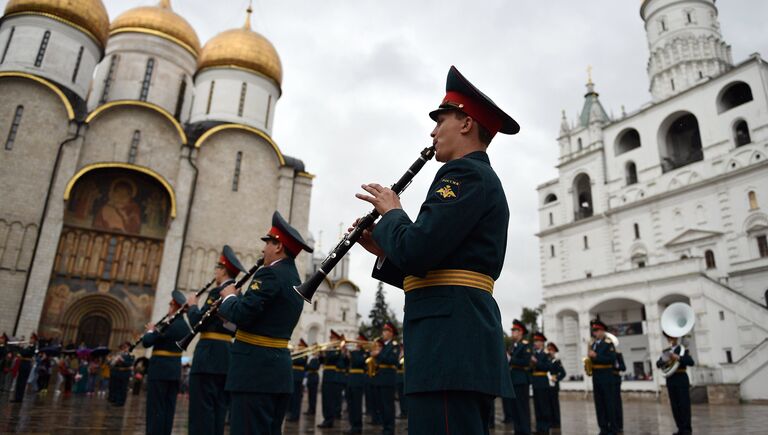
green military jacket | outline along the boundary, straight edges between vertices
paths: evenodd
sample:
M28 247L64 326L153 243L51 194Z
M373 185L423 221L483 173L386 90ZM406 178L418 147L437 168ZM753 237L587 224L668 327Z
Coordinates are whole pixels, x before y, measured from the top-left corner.
M522 340L519 342L513 342L510 348L510 358L509 363L511 380L513 385L526 385L530 384L530 368L532 352L530 344L526 340Z
M251 283L241 296L225 298L220 307L219 315L237 325L237 330L273 339L289 340L301 314L304 301L292 288L301 283L294 259L285 258L270 266L262 267L255 273ZM228 391L270 393L293 393L293 381L291 353L288 348L267 347L251 344L236 338L231 347L229 368L225 389Z
M182 351L176 343L191 332L187 324L183 318L179 316L161 333L156 331L148 332L142 337L142 343L146 348L153 347L153 352L149 362L147 377L148 381L161 380L180 380L181 376L181 355ZM166 353L167 351L175 355L173 356L160 355L159 353Z
M348 387L364 387L367 381L366 365L365 361L368 355L364 350L353 350L349 352L348 365L349 369L348 382Z
M595 341L591 344L591 349L595 351L597 355L591 358L593 366L593 383L613 383L615 379L613 375L613 368L616 361L616 352L615 347L611 340L605 337L603 340Z
M374 268L373 277L403 289L404 278L409 275L424 277L428 271L447 269L461 269L483 274L497 280L504 264L509 214L507 202L501 183L493 169L485 152L473 152L461 158L446 163L439 169L415 221L411 221L405 211L395 208L384 215L373 232L373 237L386 254L386 262ZM404 339L408 365L405 375L405 393L447 390L466 390L506 397L514 397L505 354L500 311L491 293L477 288L457 284L426 287L406 292L404 314Z
M375 358L377 366L375 375L373 378L373 385L380 386L388 386L395 387L397 382L396 375L399 354L399 347L395 345L394 339L387 343L386 343L380 352Z
M225 336L234 337L234 332L224 327L224 323L221 318L217 317L201 332L201 337L195 348L190 374L204 373L211 374L226 374L228 370L231 341L225 341L218 339L211 339L205 338L205 333L213 333L217 336ZM187 316L191 325L196 325L210 308L213 303L218 300L220 291L229 285L235 283L235 280L231 279L224 282L219 286L211 290L202 308L195 306L190 307Z

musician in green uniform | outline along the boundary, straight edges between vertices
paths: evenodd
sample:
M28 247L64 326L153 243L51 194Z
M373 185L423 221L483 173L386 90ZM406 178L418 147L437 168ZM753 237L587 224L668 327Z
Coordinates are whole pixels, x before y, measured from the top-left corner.
M404 393L405 360L404 355L404 346L401 341L399 348L399 358L397 366L397 399L399 403L400 412L398 416L399 419L407 419L407 400Z
M376 371L373 381L381 414L382 431L382 435L394 435L395 412L396 369L399 356L399 347L397 343L394 339L397 335L397 328L389 321L384 324L382 331L381 338L383 345L381 348L376 347L372 350L371 355L375 360L376 364Z
M465 78L452 66L447 76L446 95L437 109L429 115L437 123L431 134L438 161L445 163L438 171L416 220L412 221L402 208L398 196L390 189L375 183L361 186L368 194L357 194L358 198L371 203L382 217L378 224L363 233L360 244L378 257L373 276L405 291L404 328L408 370L405 375L405 387L409 408L409 432L414 434L441 433L488 434L490 411L495 396L512 397L513 390L507 369L500 312L493 296L494 281L500 276L505 257L509 211L501 182L492 168L486 151L495 133L516 134L519 130L518 124ZM457 354L452 349L467 350Z
M303 395L303 385L308 358L304 356L299 358L293 359L292 363L293 377L293 390L290 401L288 413L286 420L287 421L295 422L299 420L301 408L301 404ZM297 346L297 351L301 351L307 349L307 344L303 338L301 338Z
M345 434L362 434L363 420L362 409L364 390L367 376L366 371L366 360L368 353L363 349L363 343L369 341L364 334L360 333L357 338L358 343L355 350L341 349L345 354L348 361L348 381L347 385L348 413L350 428Z
M308 406L307 411L303 414L315 417L316 411L317 395L319 383L320 358L314 353L309 355L306 366L307 391L308 399Z
M626 371L626 367L623 355L617 347L615 347L616 351L616 360L614 364L613 374L614 376L614 396L613 403L615 404L616 424L617 430L615 431L619 434L623 434L623 404L621 391L622 379L622 373Z
M549 434L551 415L549 396L549 372L551 368L551 361L545 349L546 337L542 332L535 332L533 336L534 348L531 358L533 394L536 423L536 434Z
M231 343L234 335L234 325L226 324L220 317L216 317L201 331L199 340L195 348L189 379L189 435L223 435L229 399L225 389ZM202 308L197 307L197 298L193 295L188 298L189 309L187 315L190 325L194 326L200 322L204 315L219 298L222 289L234 283L239 273L247 271L230 246L225 245L214 269L215 287L209 293Z
M587 355L592 361L593 394L600 435L613 435L617 434L616 408L614 403L615 395L615 378L613 374L614 365L616 361L616 353L614 344L605 334L607 327L600 319L590 321L592 333L594 338Z
M235 340L231 347L229 369L227 374L226 389L230 394L230 428L232 434L280 434L293 389L292 358L287 344L302 312L303 300L292 288L301 282L294 259L302 250L313 252L301 236L279 213L275 212L272 219L272 227L263 239L265 243L263 249L264 267L256 271L250 284L244 292L238 295L234 284L220 291L223 299L217 314L237 325Z
M322 428L332 428L337 415L337 407L340 408L341 390L343 387L343 379L339 372L339 364L344 368L344 364L338 362L342 358L341 351L334 349L321 351L320 361L322 365L321 404L322 408L323 420L317 427ZM331 328L330 333L330 339L331 343L341 343L342 336Z
M664 333L670 346L666 349L664 354L657 361L657 368L668 368L676 362L679 362L677 369L666 378L666 382L669 400L675 422L678 430L676 435L692 435L690 390L690 383L687 371L687 367L694 366L695 362L690 354L690 351L679 344L677 337L672 337Z
M119 347L120 353L115 356L111 362L110 375L110 394L114 406L124 406L128 392L128 386L135 358L129 351L131 344L130 342L124 342Z
M531 431L530 424L531 419L530 416L530 363L532 354L532 350L528 341L523 338L528 332L526 325L517 319L514 319L511 331L511 336L512 342L509 351L509 371L510 377L515 393L515 397L511 399L503 399L511 402L507 406L511 413L512 421L514 425L515 434L520 435L530 435Z
M547 351L550 357L551 363L551 367L549 371L549 375L551 380L549 390L551 418L550 429L560 429L561 426L559 395L559 383L566 377L566 372L558 355L559 349L555 343L549 342L547 345Z
M37 334L33 332L30 337L28 343L22 344L18 351L19 365L16 379L14 397L11 401L13 403L19 403L23 401L28 379L32 369L34 357L37 352L38 342L38 338Z
M147 348L153 348L148 368L147 385L146 415L147 433L153 435L170 435L172 430L177 396L180 388L182 351L176 343L187 335L190 331L189 326L180 314L170 324L164 323L156 325L150 322L146 326L147 331L142 338L142 344ZM185 297L179 290L173 290L168 313L169 319L187 303Z

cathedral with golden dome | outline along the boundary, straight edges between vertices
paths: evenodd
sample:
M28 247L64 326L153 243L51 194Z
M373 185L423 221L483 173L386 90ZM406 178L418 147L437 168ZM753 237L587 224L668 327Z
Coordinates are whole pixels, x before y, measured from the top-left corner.
M282 92L282 62L273 44L250 27L250 7L244 20L202 45L193 27L173 9L169 0L130 9L111 20L101 0L9 0L0 23L0 181L4 187L0 202L0 286L4 300L0 307L0 330L20 337L34 332L60 341L112 346L141 332L145 323L159 319L166 312L172 289L193 292L212 279L214 266L224 244L230 244L246 267L255 264L275 209L307 236L313 175L306 171L302 160L283 154L271 136L276 107ZM300 271L312 259L298 257Z

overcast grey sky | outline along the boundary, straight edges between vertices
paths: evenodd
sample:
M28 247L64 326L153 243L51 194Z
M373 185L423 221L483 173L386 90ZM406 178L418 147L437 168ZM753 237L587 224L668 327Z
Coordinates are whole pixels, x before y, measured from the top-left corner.
M393 183L429 143L433 123L426 114L443 98L446 72L452 64L519 122L522 131L516 136L497 135L489 149L490 159L505 187L511 213L506 264L494 292L507 330L523 306L537 306L542 300L536 233L538 229L536 185L556 177L557 141L561 109L573 120L582 106L587 65L592 65L594 83L607 112L619 114L624 104L629 112L650 100L646 70L648 52L638 0L486 0L480 1L414 0L254 0L253 28L275 44L284 69L283 94L276 108L273 136L284 153L303 159L309 171L315 174L309 227L326 253L338 240L340 222L346 225L370 208L353 197L362 182ZM730 0L717 2L723 36L732 47L736 64L755 52L768 55L768 33L763 28L768 11L768 2L761 0ZM191 23L203 44L217 33L242 25L248 0L172 0L173 9ZM365 319L374 299L376 282L369 277L373 259L358 246L351 251L351 278L362 287L358 309ZM431 161L403 195L404 208L414 218L440 163ZM156 4L157 0L103 0L112 19L131 7ZM386 297L402 318L403 292L388 286Z

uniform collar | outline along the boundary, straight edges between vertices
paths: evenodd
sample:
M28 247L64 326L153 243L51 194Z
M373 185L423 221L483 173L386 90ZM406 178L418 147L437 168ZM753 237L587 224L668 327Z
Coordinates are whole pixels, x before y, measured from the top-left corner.
M475 151L470 153L463 156L462 158L467 158L481 161L490 165L490 161L487 152L483 151Z

